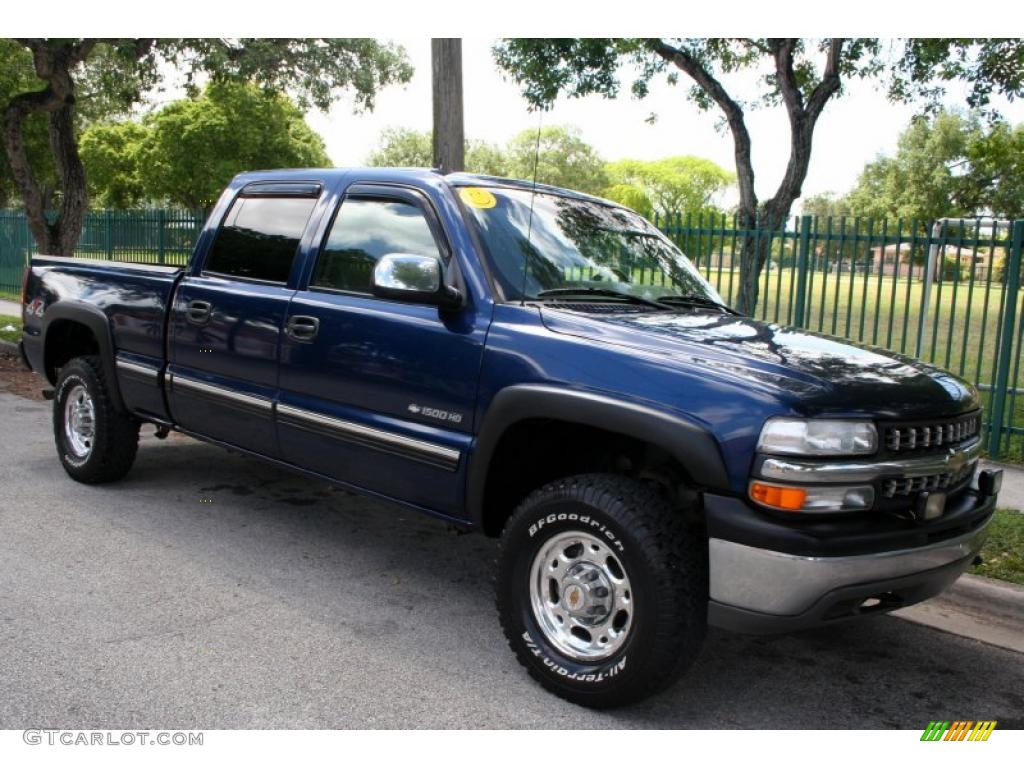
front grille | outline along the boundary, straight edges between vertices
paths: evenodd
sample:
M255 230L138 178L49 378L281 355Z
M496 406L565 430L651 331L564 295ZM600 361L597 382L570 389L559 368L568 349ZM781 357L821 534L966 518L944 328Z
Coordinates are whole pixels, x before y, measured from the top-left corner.
M980 413L976 412L968 415L940 421L884 425L884 445L889 452L921 451L944 446L953 446L974 438L979 434L980 424Z
M916 493L954 489L971 478L977 463L972 461L955 471L915 477L884 480L882 484L882 492L884 497L889 498L914 496Z

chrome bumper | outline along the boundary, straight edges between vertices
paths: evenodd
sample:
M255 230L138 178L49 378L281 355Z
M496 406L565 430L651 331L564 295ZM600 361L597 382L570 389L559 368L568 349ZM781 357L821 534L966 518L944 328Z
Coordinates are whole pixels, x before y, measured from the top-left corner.
M978 527L958 537L921 547L860 555L825 557L803 556L763 549L717 538L709 540L710 597L708 619L710 624L740 632L763 633L792 631L821 625L830 621L873 612L890 610L919 602L943 591L967 569L986 539L990 515ZM985 506L994 507L994 497L986 501Z

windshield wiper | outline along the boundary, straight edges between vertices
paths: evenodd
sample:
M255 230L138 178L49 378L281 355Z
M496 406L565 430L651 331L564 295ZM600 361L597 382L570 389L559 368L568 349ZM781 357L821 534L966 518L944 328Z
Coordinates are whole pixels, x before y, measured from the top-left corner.
M608 288L585 287L568 287L551 289L540 291L537 295L537 299L553 298L577 295L581 296L614 298L636 304L640 304L664 310L669 308L666 304L629 293Z
M739 313L727 306L707 297L694 294L686 295L667 295L658 297L656 301L664 305L679 304L702 306L718 309L731 314L738 315Z

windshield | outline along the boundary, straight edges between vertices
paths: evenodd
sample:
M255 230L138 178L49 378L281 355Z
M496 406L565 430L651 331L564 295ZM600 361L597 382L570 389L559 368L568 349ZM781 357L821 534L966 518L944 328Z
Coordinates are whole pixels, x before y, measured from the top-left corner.
M493 273L508 300L536 300L549 291L563 299L572 293L563 289L580 289L581 294L591 293L590 300L600 300L602 291L610 301L614 292L645 299L662 299L668 296L681 296L722 304L723 300L691 263L669 240L643 218L627 210L584 200L545 193L535 194L531 224L530 209L532 191L500 188L460 188L459 193L479 229Z

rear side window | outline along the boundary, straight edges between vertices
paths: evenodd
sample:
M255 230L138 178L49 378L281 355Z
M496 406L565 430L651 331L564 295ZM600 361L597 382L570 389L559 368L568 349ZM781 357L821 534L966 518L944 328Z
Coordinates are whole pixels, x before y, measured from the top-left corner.
M441 257L441 253L423 210L415 204L395 199L372 199L350 198L344 201L335 220L321 253L311 285L315 287L370 294L372 271L378 259L385 254L402 253Z
M287 281L299 242L316 202L314 197L240 197L234 202L217 235L204 271L238 278L283 283Z

